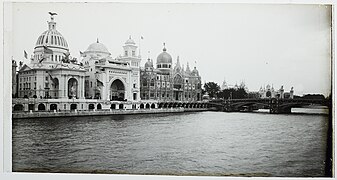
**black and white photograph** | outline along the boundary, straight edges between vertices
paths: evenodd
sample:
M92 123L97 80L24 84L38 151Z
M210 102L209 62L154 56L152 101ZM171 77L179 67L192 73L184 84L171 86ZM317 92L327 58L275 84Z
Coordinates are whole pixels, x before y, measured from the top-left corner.
M4 47L7 57L4 69L10 73L3 78L9 78L8 93L11 98L7 108L12 117L6 121L10 126L11 171L18 173L55 173L125 175L157 176L226 177L334 177L334 140L333 113L334 109L333 8L333 4L267 3L193 3L79 2L6 2L5 9Z

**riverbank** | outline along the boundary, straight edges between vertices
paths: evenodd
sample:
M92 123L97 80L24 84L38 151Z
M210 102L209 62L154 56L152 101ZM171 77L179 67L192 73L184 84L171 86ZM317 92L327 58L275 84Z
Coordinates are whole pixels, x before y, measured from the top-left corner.
M100 116L119 115L123 115L144 114L149 114L170 113L175 113L190 112L194 112L207 111L210 109L206 108L173 108L167 109L162 108L164 109L147 109L125 110L110 110L82 111L49 111L33 112L35 111L29 112L13 112L12 114L12 118L15 119L39 118L64 117L70 117L89 116Z

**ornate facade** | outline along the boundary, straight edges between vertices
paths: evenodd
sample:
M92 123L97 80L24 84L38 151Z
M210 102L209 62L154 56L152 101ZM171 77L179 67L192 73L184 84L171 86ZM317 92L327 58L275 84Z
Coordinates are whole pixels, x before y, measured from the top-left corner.
M31 58L30 63L22 65L20 62L18 74L18 83L17 81L18 89L17 95L18 97L49 98L53 99L66 98L84 98L84 85L86 74L84 67L77 63L77 59L71 59L72 62L62 63L66 60L70 62L68 45L64 37L56 29L56 23L52 14L51 19L48 23L48 30L45 31L39 36L34 49L34 54Z
M172 64L172 59L171 55L167 51L164 46L163 52L158 55L155 68L153 64L153 60L148 59L146 63L145 62L145 67L141 69L141 78L140 82L141 88L141 99L148 100L173 101L198 101L202 100L201 85L201 78L198 71L196 67L191 71L188 63L186 69L181 65L179 60L179 56L177 57L177 61L174 68Z
M30 62L24 65L20 62L19 70L16 74L16 60L12 61L13 84L12 88L14 97L22 98L45 99L60 99L56 105L49 109L55 109L55 108L67 110L72 108L66 102L69 100L77 100L84 99L80 101L84 103L86 99L95 99L103 101L125 101L129 102L140 101L140 69L139 67L141 59L136 53L137 47L134 41L129 37L124 46L124 55L116 58L112 58L110 53L104 45L98 41L92 44L82 53L79 61L75 58L71 58L66 40L56 29L56 23L52 14L51 20L48 24L48 30L44 31L38 38ZM83 109L87 109L88 103L79 104ZM77 103L73 109L78 109ZM29 108L33 110L37 108Z
M34 50L29 63L23 64L21 60L17 71L16 61L12 59L12 81L13 97L18 98L13 101L13 110L69 110L112 109L130 109L168 107L175 107L172 101L201 101L201 79L196 68L191 71L188 64L186 70L181 66L178 58L174 69L172 66L172 57L167 53L165 47L162 53L158 56L155 68L151 59L147 61L144 68L140 67L141 58L137 53L137 45L130 36L123 45L123 55L113 58L105 45L97 41L89 45L87 49L82 53L80 59L71 58L67 41L56 29L56 23L53 18L55 14L51 14L51 21L48 22L48 30L44 31L38 38ZM171 101L171 104L159 106L160 101ZM145 103L141 100L153 100Z
M85 97L88 99L98 99L116 101L140 101L140 88L139 83L140 75L139 68L141 59L136 53L137 47L134 41L129 37L124 46L124 55L116 58L112 58L109 52L106 47L97 40L97 42L90 45L87 50L82 53L82 60L84 67L86 70L85 93Z

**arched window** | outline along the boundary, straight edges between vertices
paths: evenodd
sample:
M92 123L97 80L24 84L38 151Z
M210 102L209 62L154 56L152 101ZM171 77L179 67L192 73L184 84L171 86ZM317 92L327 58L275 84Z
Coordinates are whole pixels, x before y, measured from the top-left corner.
M143 86L147 86L147 80L145 78L143 81Z

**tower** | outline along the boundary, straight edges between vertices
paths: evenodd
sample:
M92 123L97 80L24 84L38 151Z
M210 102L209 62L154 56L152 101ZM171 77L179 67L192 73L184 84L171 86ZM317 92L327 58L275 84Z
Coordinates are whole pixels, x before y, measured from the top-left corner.
M125 43L124 47L123 45L124 54L121 58L122 61L127 62L130 66L132 70L131 80L132 86L131 92L132 94L132 100L135 101L139 101L140 99L140 66L141 58L140 56L136 54L138 46L136 44L130 35L129 37Z
M137 57L136 54L137 47L135 42L134 41L131 37L131 36L128 37L130 38L126 41L124 47L123 45L124 52L124 56L122 57Z
M284 89L282 85L279 91L280 93L280 99L284 99Z
M16 97L17 95L17 76L16 72L17 66L16 62L13 58L12 60L12 93L13 97Z

